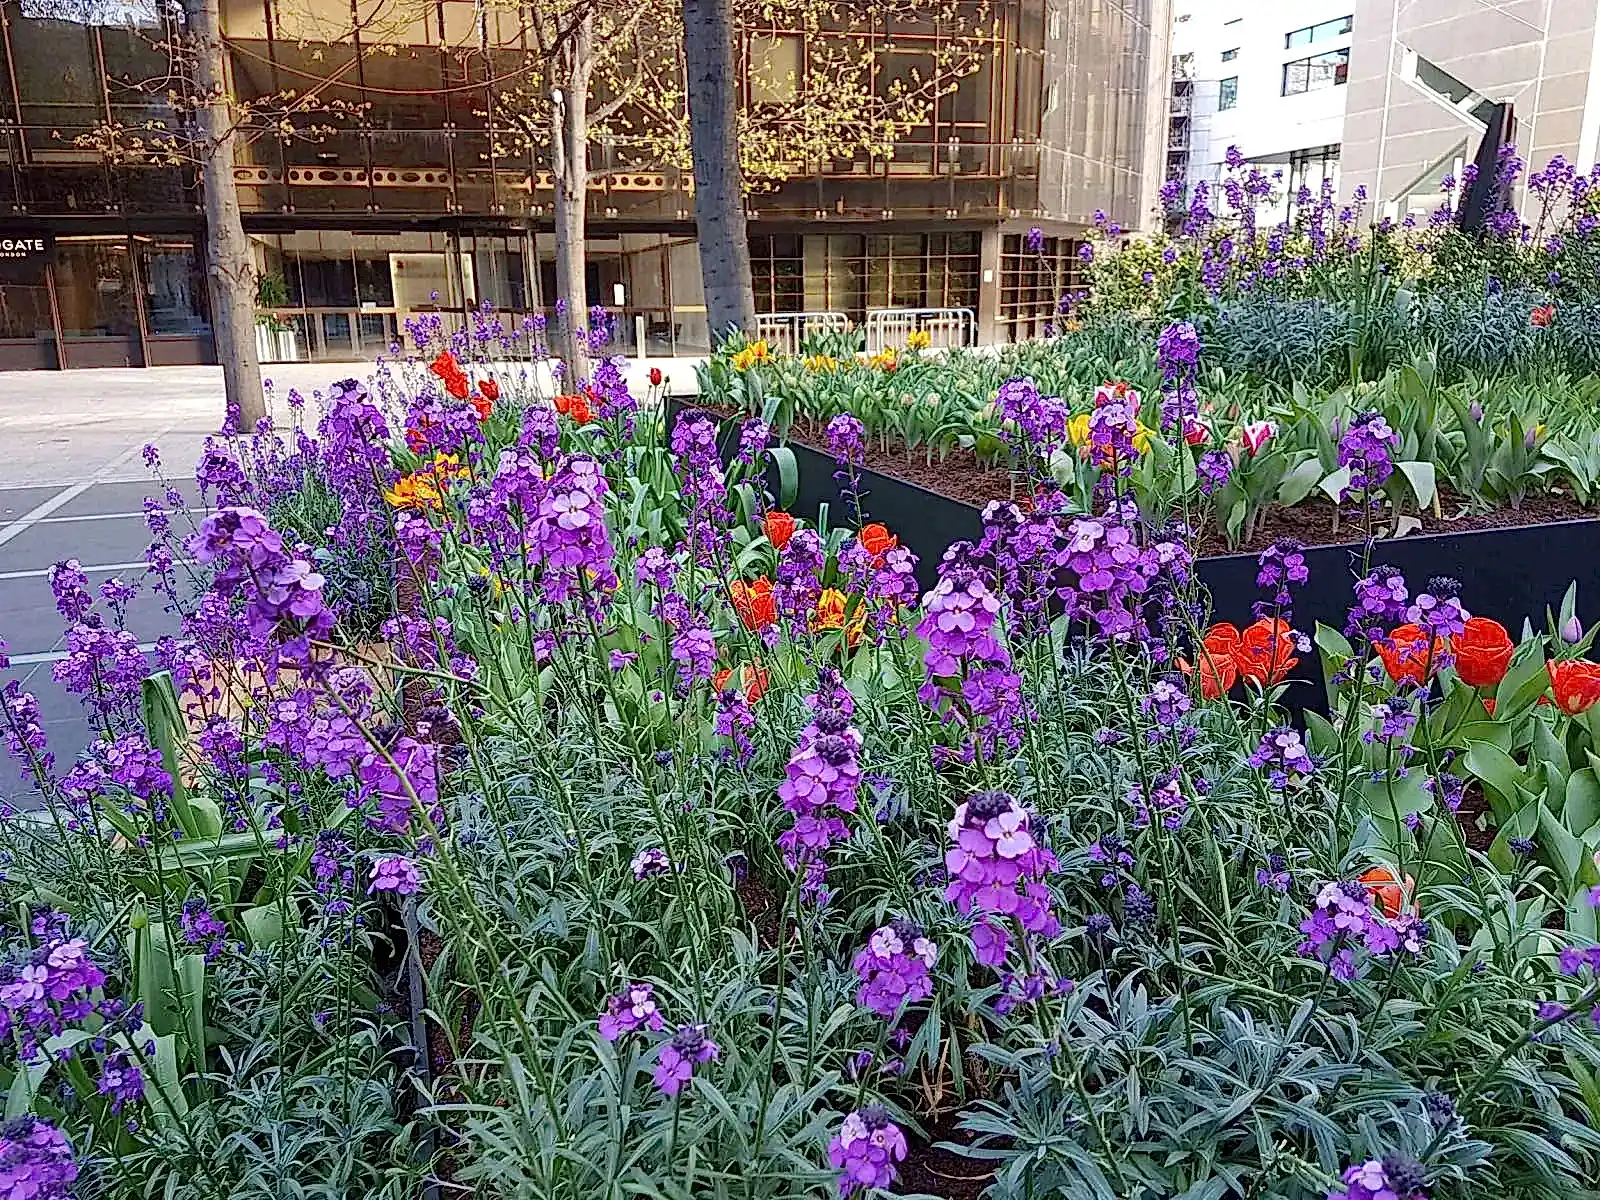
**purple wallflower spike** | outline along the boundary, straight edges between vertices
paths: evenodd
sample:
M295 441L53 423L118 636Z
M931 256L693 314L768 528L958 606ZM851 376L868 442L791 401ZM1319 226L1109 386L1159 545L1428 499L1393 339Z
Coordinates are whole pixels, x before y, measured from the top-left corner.
M842 413L830 419L825 430L826 448L839 464L859 463L863 457L865 427L859 419L848 413Z
M845 1118L838 1134L830 1142L828 1152L830 1164L841 1173L838 1183L840 1198L848 1197L858 1191L889 1189L897 1177L896 1163L905 1159L908 1147L902 1131L890 1121L882 1106L872 1105L851 1113Z
M653 1074L653 1083L665 1095L675 1098L692 1076L694 1067L716 1059L720 1056L720 1047L706 1037L706 1025L681 1025L671 1041L662 1047Z
M1417 1162L1398 1155L1389 1155L1349 1167L1340 1176L1345 1190L1329 1194L1328 1200L1426 1200L1426 1172Z
M630 861L630 868L636 880L641 881L649 877L667 873L670 868L669 860L664 850L658 847L650 847L637 853Z
M865 947L857 953L851 965L862 983L857 992L857 1003L887 1020L893 1020L903 1007L927 999L933 993L933 982L929 974L937 956L937 948L920 927L907 920L898 919L874 931Z
M48 1122L31 1116L23 1116L0 1127L0 1196L8 1200L69 1200L79 1171L67 1136Z
M952 843L944 862L951 879L944 894L963 915L978 914L981 922L973 930L974 953L987 965L997 965L1005 956L1009 938L997 921L1014 920L1026 935L1052 939L1060 932L1060 925L1051 908L1050 894L1044 878L1059 869L1055 855L1035 843L1028 812L1008 792L980 792L959 806L947 829Z
M607 1042L614 1042L624 1035L643 1028L655 1033L662 1030L664 1021L653 995L653 986L647 983L633 983L622 992L608 998L606 1008L599 1017L598 1026L601 1035Z
M111 1112L119 1113L126 1104L140 1102L144 1095L144 1080L141 1072L127 1052L117 1049L107 1055L102 1073L97 1085L97 1092L111 1099Z
M370 894L391 893L403 896L415 894L421 889L422 881L419 869L411 860L402 856L385 856L375 861L370 873L368 890Z

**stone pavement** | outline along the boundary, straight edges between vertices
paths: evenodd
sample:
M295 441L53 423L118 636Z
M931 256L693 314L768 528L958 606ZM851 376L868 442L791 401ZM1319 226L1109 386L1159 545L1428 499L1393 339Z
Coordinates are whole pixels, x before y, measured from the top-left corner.
M77 558L94 588L115 574L136 583L144 573L143 554L150 540L142 515L143 497L160 492L140 454L147 442L158 445L165 472L194 504L193 468L205 438L219 428L223 415L221 371L215 366L0 373L0 638L5 640L13 666L0 673L0 685L14 678L37 696L57 764L64 769L91 738L79 702L52 681L50 668L63 657L63 628L46 579L49 566L62 559ZM369 376L371 364L274 364L263 372L272 381L275 415L285 416L284 396L291 387L307 395L343 378ZM130 605L128 627L144 646L177 630L178 622L158 598L144 593ZM694 392L696 359L629 360L629 385L642 395L650 367L660 366L672 391ZM8 759L0 762L0 795L26 803L26 790Z

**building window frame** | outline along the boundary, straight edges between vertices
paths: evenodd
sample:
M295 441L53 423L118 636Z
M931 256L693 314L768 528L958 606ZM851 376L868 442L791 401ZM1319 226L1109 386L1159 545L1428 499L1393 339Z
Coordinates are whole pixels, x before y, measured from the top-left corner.
M1285 34L1285 49L1293 49L1313 44L1326 39L1349 35L1353 30L1353 14L1292 30Z
M1221 51L1221 62L1234 62L1238 58L1240 51L1239 46Z
M1305 94L1347 84L1348 80L1350 53L1349 47L1330 51L1283 63L1281 95L1285 97Z
M1218 111L1227 111L1236 108L1238 104L1239 77L1235 75L1219 80Z

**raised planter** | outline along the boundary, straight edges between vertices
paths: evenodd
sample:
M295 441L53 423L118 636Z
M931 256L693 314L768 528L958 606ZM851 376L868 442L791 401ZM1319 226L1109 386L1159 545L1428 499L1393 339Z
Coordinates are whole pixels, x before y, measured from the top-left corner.
M1380 540L1372 548L1369 565L1389 565L1403 572L1414 594L1436 575L1460 580L1463 604L1470 612L1500 621L1516 637L1526 620L1537 630L1544 627L1547 611L1557 611L1568 588L1575 583L1581 612L1586 598L1595 606L1590 616L1600 617L1600 517L1523 526ZM857 471L867 518L885 523L918 557L917 579L924 588L932 587L943 552L955 541L981 538L982 524L980 509L872 470ZM1351 602L1351 587L1361 551L1357 544L1310 547L1304 551L1311 578L1296 593L1293 616L1296 627L1310 632L1317 623L1342 628ZM1246 624L1261 593L1256 585L1257 555L1248 553L1201 558L1196 571L1211 595L1214 619ZM822 504L840 513L842 501L832 458L801 444L789 443L798 467L798 490L791 512L812 519ZM1286 699L1291 708L1324 707L1325 697L1317 654L1304 654L1293 676L1305 686L1292 687Z

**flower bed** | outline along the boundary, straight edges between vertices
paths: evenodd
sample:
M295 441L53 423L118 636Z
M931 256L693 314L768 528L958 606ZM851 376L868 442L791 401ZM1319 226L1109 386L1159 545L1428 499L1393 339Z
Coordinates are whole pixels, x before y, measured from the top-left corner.
M204 1021L158 1087L74 1080L77 1098L39 1087L12 1105L43 1122L9 1158L46 1180L76 1169L112 1195L144 1194L116 1165L186 1150L187 1195L233 1194L257 1178L362 1195L401 1195L430 1184L483 1197L631 1195L793 1197L882 1191L1136 1199L1247 1194L1295 1199L1579 1195L1600 1172L1595 1099L1600 793L1591 764L1600 682L1583 630L1510 635L1468 620L1451 583L1369 574L1338 626L1316 634L1335 686L1329 717L1291 729L1277 703L1287 660L1312 652L1292 628L1313 583L1293 550L1267 557L1259 622L1215 628L1186 542L1114 497L1091 519L1046 496L939 563L928 589L900 532L836 508L814 523L774 507L763 480L797 483L766 429L746 427L724 462L712 421L663 421L602 368L578 406L499 377L488 400L467 340L394 373L385 406L352 383L330 394L315 455L342 498L340 537L385 525L404 564L384 679L351 670L311 547L284 540L255 506L250 477L211 461L224 487L188 542L208 589L185 627L304 685L210 723L205 778L191 791L156 773L149 753L166 735L132 709L122 676L83 672L119 737L66 775L35 765L61 826L6 844L28 862L0 883L8 902L54 907L33 934L14 933L6 1011L27 1014L41 962L68 1000L166 999L145 958L134 909L205 895L188 924L223 943L186 1008ZM398 1102L394 1059L354 1064L365 1028L395 1025L365 991L387 968L375 930L395 897L414 903L437 1076L415 1111ZM238 1054L275 1067L262 1111L303 1128L361 1111L367 1132L282 1161L237 1129L213 1082ZM271 980L336 981L331 1060L298 1056L313 1017L243 1029L221 1021L234 975L253 966ZM186 831L183 813L209 801L250 834L250 867L216 871L222 830ZM123 820L135 822L122 871L71 872L60 854L108 854ZM6 707L16 751L35 759L44 746L18 689ZM94 952L94 975L52 938L60 923ZM1476 851L1468 795L1484 797L1492 844ZM278 936L235 954L230 943L264 927L264 888ZM101 1026L50 998L39 1021ZM76 585L63 579L64 612L91 631ZM41 1062L25 1038L5 1066L27 1076ZM160 1105L181 1093L195 1119L166 1123ZM190 650L165 651L181 693Z

